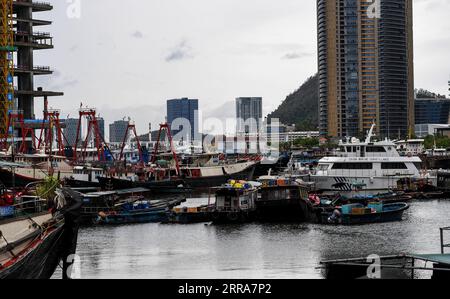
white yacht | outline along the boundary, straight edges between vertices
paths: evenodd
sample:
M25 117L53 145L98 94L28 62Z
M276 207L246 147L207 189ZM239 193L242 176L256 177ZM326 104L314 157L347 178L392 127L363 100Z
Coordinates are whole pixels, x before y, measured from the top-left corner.
M373 125L369 132L365 141L363 142L355 138L340 142L336 156L322 158L319 162L317 169L311 175L311 179L316 185L317 190L328 192L339 192L347 195L355 191L361 191L368 195L372 195L385 192L393 189L397 187L397 182L402 179L426 179L429 184L437 185L437 178L429 176L426 171L421 170L422 160L418 157L410 156L402 156L398 153L395 143L387 139L377 142L372 142L373 133L375 125Z

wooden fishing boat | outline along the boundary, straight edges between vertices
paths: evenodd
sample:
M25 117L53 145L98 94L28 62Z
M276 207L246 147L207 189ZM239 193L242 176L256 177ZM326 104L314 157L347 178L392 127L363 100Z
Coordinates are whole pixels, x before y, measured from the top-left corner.
M166 223L179 224L186 224L203 223L212 221L211 212L211 206L201 206L199 207L176 207L168 212L168 219Z
M69 189L63 189L59 191L58 201L53 204L52 212L47 211L47 203L37 198L24 197L28 199L9 208L9 214L4 214L0 221L0 279L49 279L62 259L63 265L63 278L69 278L68 269L71 263L67 258L75 253L78 231L78 219L81 200L77 193Z
M259 190L260 195L256 201L257 217L258 221L297 222L309 221L313 216L313 208L311 203L308 198L309 187L308 186L292 180L288 178L274 177L266 177L259 178L262 185Z
M98 177L99 184L102 189L119 190L123 189L136 188L144 188L149 189L149 192L156 194L182 194L190 191L190 187L186 187L186 183L184 180L173 178L175 179L166 179L158 181L152 180L133 180L132 177Z
M229 181L231 182L220 187L213 188L215 191L215 198L216 198L214 207L211 213L211 216L213 223L238 223L247 222L255 219L256 213L256 201L258 197L258 189L247 183L241 182Z
M156 223L163 222L167 220L167 207L153 207L146 202L141 202L127 205L123 205L121 209L117 211L103 212L99 213L96 223L98 224L113 225L127 224L146 223Z
M381 204L383 203L373 203L366 206L359 204L344 205L340 209L336 209L331 213L323 213L322 217L326 217L326 220L322 220L323 223L351 225L387 222L401 221L405 210L409 209L409 205L405 203Z
M130 197L123 201L118 203L111 209L99 212L95 222L97 224L105 224L114 225L140 223L154 223L167 222L168 218L168 212L175 206L180 204L181 200L177 199L171 200L159 200L151 201L138 196L139 197Z

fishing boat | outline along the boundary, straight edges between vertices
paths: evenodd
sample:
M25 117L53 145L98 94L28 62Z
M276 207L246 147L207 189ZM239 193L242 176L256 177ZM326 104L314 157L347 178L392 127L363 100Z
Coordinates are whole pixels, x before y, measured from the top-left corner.
M98 216L101 214L111 214L123 211L122 205L131 203L140 200L151 200L153 206L170 207L178 205L186 200L184 196L179 195L163 197L159 196L159 200L152 200L152 194L150 190L145 188L129 188L131 189L126 189L106 191L101 191L89 192L82 194L83 205L81 211L81 222L86 225L92 224L98 222Z
M171 197L164 199L152 200L144 195L149 189L137 188L133 189L118 191L108 191L88 194L89 198L93 198L91 195L103 197L103 207L93 207L92 205L87 209L91 218L96 211L94 222L96 224L120 224L139 223L162 222L166 222L168 218L168 212L175 206L177 206L186 200L185 197ZM117 199L117 196L122 196L122 199ZM102 193L107 193L106 198ZM99 203L98 198L95 202Z
M211 211L212 206L208 205L198 207L176 207L168 212L168 219L166 223L177 224L190 224L199 223L212 222Z
M261 185L259 191L260 195L256 201L256 213L258 221L282 221L280 222L290 221L301 222L310 220L313 216L313 207L308 198L308 193L310 190L310 186L302 181L285 177L266 176L258 178Z
M239 161L235 163L222 164L214 165L206 164L199 166L181 166L177 164L173 167L162 161L156 161L152 166L141 169L137 172L118 173L111 175L99 176L98 180L102 188L107 188L118 189L140 187L151 189L155 194L174 193L182 193L190 191L191 189L206 188L219 186L231 179L244 180L248 180L252 179L257 162L253 161Z
M63 261L63 278L69 278L70 274L68 270L71 263L69 256L75 253L78 231L78 218L81 201L78 193L66 188L57 191L58 196L53 203L36 197L22 196L16 199L14 205L0 206L0 279L49 279L53 274L59 263Z
M73 173L73 167L67 162L66 157L60 156L55 156L37 153L35 154L16 154L12 160L11 156L4 152L0 152L0 181L8 187L24 187L31 183L43 181L50 176L58 176L60 179L72 177Z
M64 178L65 184L66 186L74 188L91 187L96 187L100 188L102 186L97 178L105 174L105 170L101 168L90 166L92 165L78 165L73 167L73 173L69 176ZM125 188L131 188L130 186ZM119 189L125 189L124 187Z
M133 202L123 203L116 206L113 210L105 212L100 212L97 218L96 222L97 224L112 225L128 224L143 223L156 223L163 222L167 220L167 212L169 207L165 206L154 206L148 201L140 200L140 199Z
M156 194L177 194L189 192L192 189L187 187L185 181L180 179L174 178L158 180L148 179L142 180L135 174L127 174L129 175L111 176L101 176L97 177L98 182L102 189L109 190L117 190L133 188L144 188L148 189L151 193Z
M390 204L376 203L372 203L367 206L360 204L354 204L344 205L339 209L335 209L331 214L327 213L323 213L322 217L326 218L323 223L350 225L366 224L373 223L390 222L401 221L405 210L409 209L409 205L405 203L394 203Z
M213 188L215 196L215 204L211 214L211 216L213 223L238 223L247 222L255 219L256 213L256 203L258 196L258 189L248 182L232 180L222 186Z
M340 142L338 151L336 156L326 157L320 159L317 168L311 174L310 178L316 185L318 191L332 193L339 192L344 195L350 195L357 192L371 195L386 192L390 190L396 190L399 183L407 179L411 179L424 180L431 185L436 186L438 178L421 169L422 160L418 157L410 156L401 156L396 149L396 144L388 139L381 141L373 142L375 124L371 128L365 141L361 141L355 138Z
M234 161L221 159L225 155L217 153L212 154L208 153L184 154L179 155L174 144L171 133L169 124L161 124L158 138L156 142L150 163L146 164L142 163L138 165L133 169L129 169L118 166L117 169L112 169L109 174L104 175L98 178L103 189L109 186L115 189L119 188L142 187L151 189L155 192L168 193L175 193L189 191L190 189L205 188L219 186L231 179L244 180L252 180L258 161L238 160ZM167 130L166 135L168 139L169 151L160 153L161 138L163 130Z

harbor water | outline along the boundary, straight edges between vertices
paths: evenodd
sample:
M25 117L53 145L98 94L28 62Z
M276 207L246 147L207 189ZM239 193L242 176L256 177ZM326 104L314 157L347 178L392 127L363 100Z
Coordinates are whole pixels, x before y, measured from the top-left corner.
M402 222L374 224L358 226L332 226L309 224L267 224L219 225L198 224L188 225L146 224L102 227L88 227L80 229L77 251L79 258L78 275L82 278L177 278L183 279L200 278L253 278L258 279L269 278L323 278L322 271L318 269L320 260L369 256L373 254L386 255L404 253L440 253L439 227L449 226L450 200L434 200L432 201L413 201ZM208 198L194 198L187 201L186 205L207 204ZM61 274L59 269L53 276L59 278Z

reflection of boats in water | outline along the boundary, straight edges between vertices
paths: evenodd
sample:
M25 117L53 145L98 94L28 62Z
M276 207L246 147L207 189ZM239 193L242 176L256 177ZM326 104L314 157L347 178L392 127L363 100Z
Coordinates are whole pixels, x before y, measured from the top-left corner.
M436 185L436 179L421 171L421 159L418 157L407 156L402 158L397 151L395 143L388 140L377 142L372 141L374 125L370 131L366 140L362 142L355 138L350 141L340 143L338 155L333 157L325 157L320 160L317 168L311 175L311 180L315 182L318 190L328 192L339 192L342 194L349 194L353 192L362 192L365 194L374 194L381 193L397 188L397 184L406 179L411 179L424 180L429 184Z
M0 230L1 234L0 245L0 279L48 279L52 276L60 261L63 260L63 277L68 278L68 268L71 263L69 256L75 253L78 231L78 217L81 204L80 195L69 189L61 189L52 209L53 213L48 211L47 202L35 197L23 197L13 206L9 206L9 215L0 217ZM7 207L3 206L0 210L4 211Z

